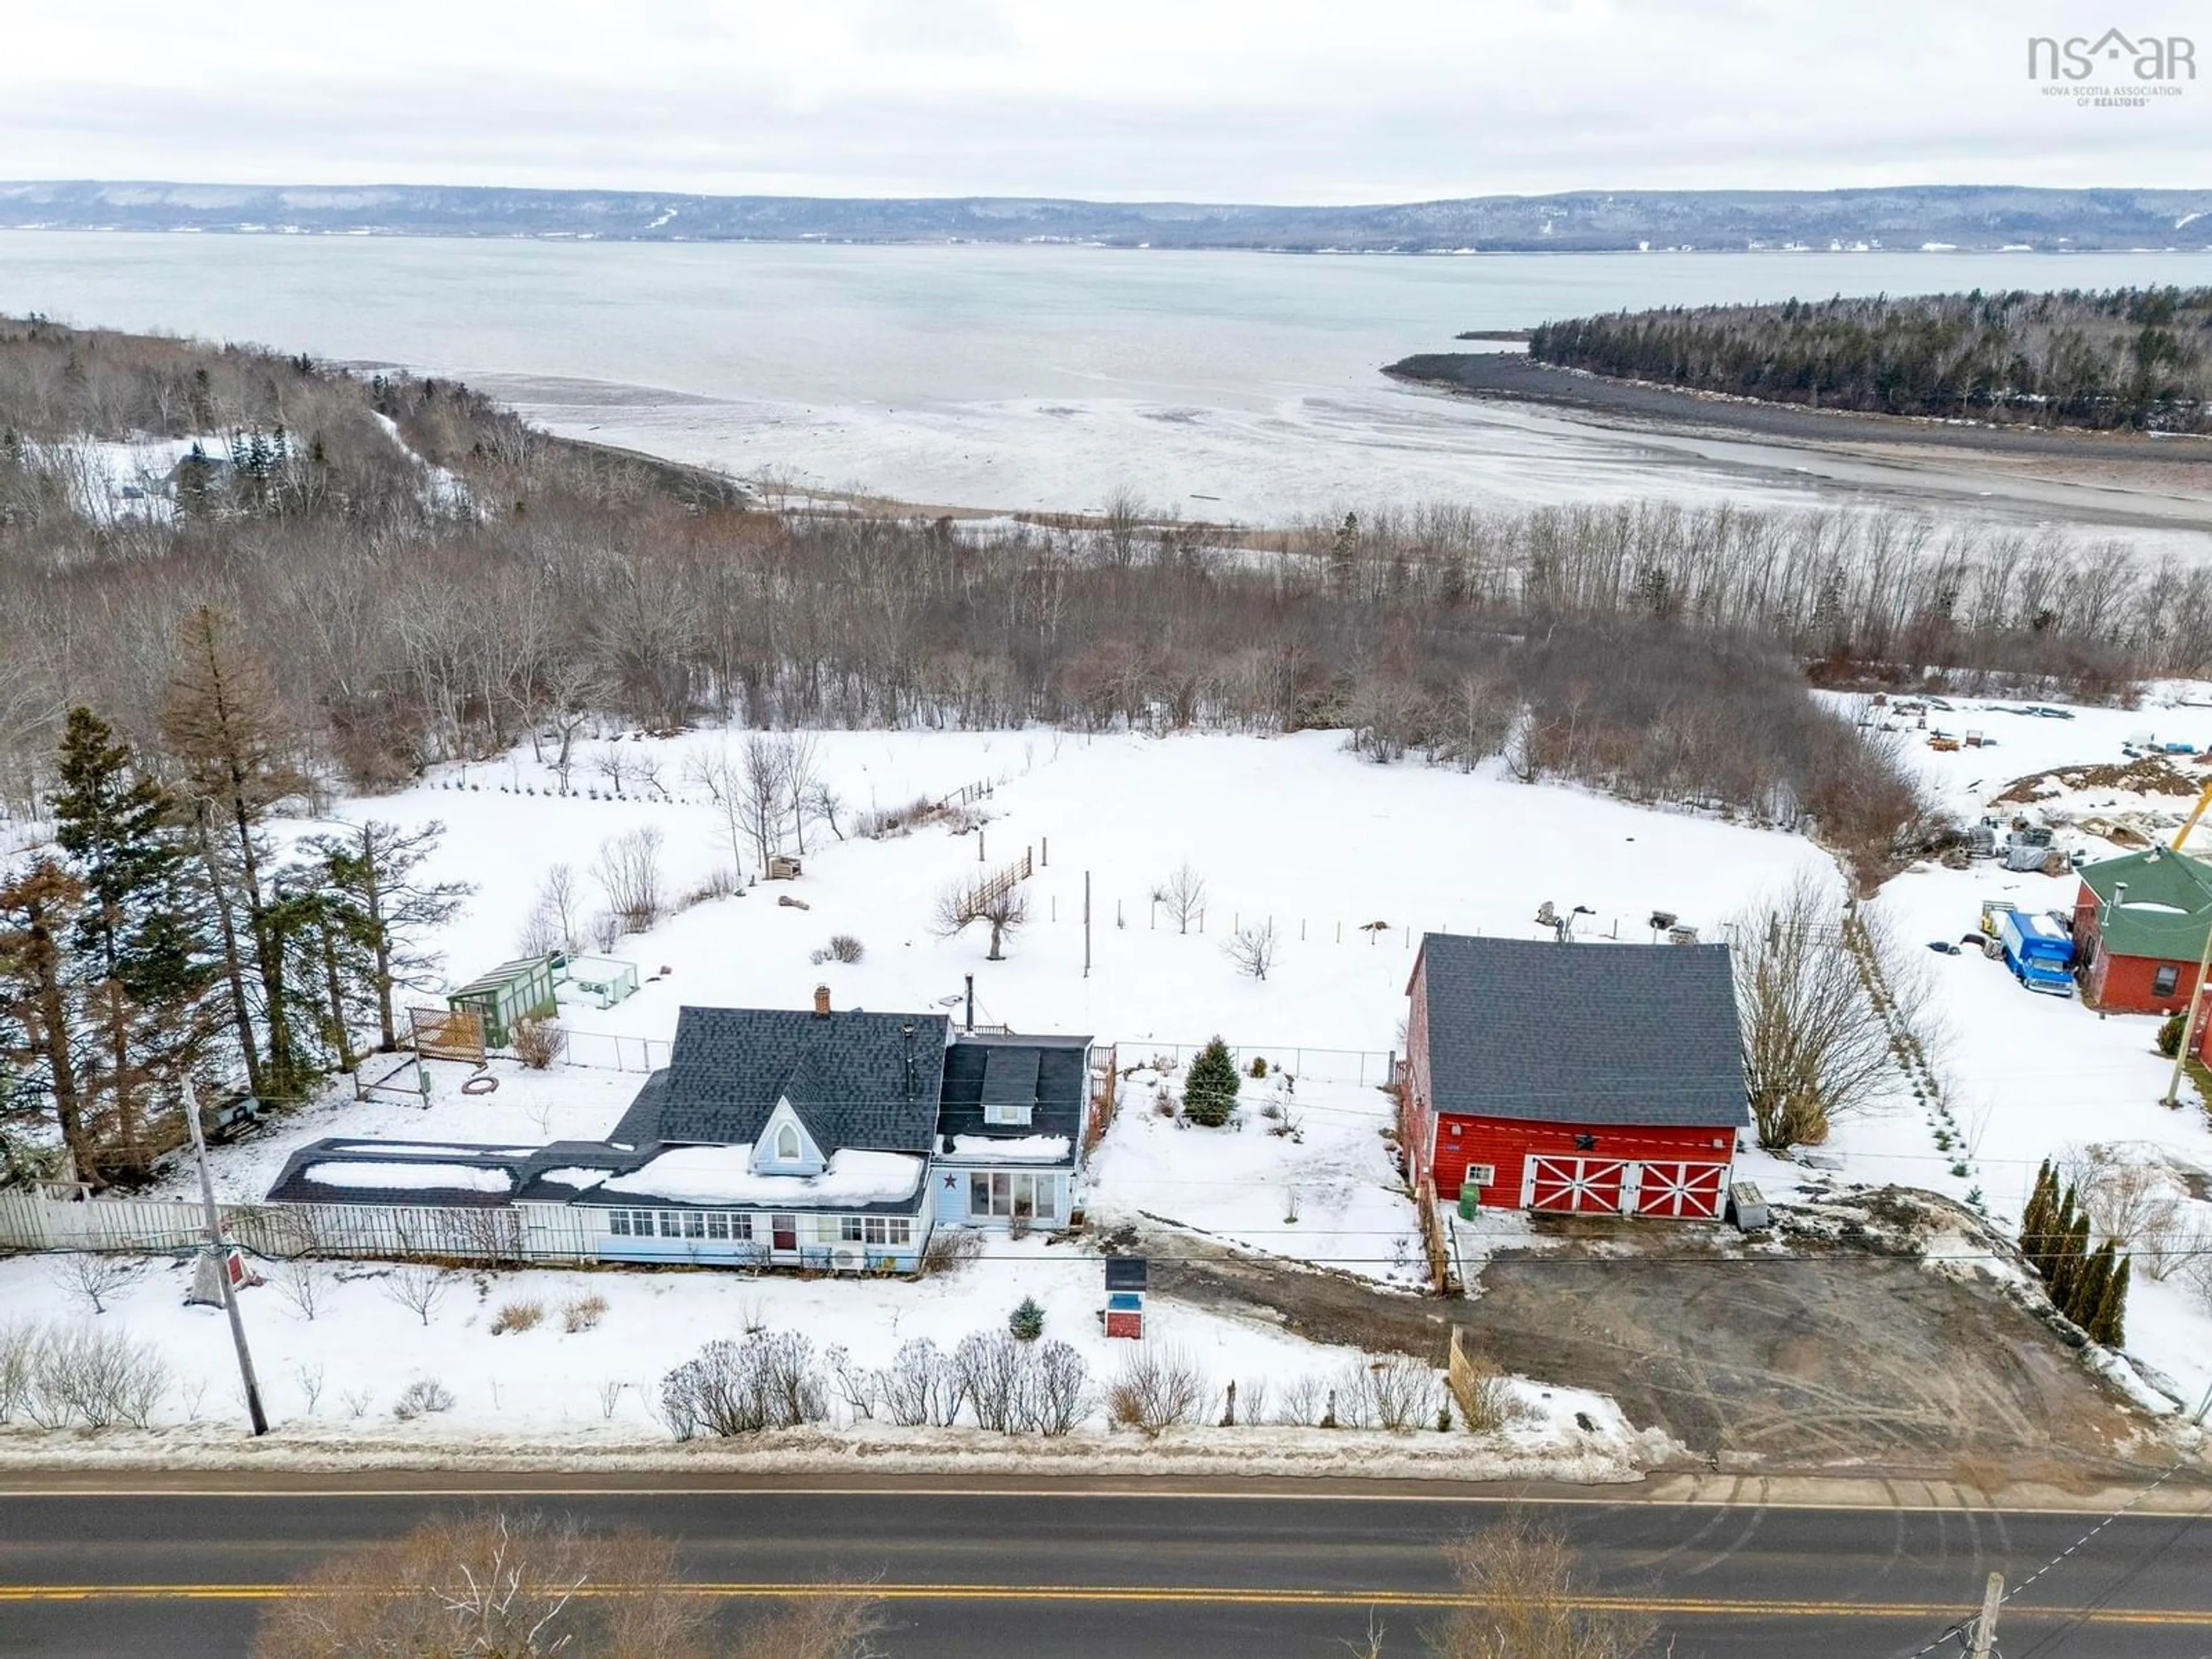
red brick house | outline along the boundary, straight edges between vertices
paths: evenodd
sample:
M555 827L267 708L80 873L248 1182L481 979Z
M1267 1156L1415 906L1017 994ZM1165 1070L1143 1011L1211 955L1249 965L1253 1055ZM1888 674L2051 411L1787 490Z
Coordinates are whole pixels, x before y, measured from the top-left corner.
M1405 1170L1416 1191L1449 1202L1472 1184L1484 1206L1554 1212L1708 1218L1723 1213L1739 1133L1750 1121L1728 947L1558 943L1431 934L1424 938L1407 989L1411 1003L1401 1126Z
M2154 848L2084 866L2073 918L2076 961L2084 1000L2105 1011L2168 1014L2187 1009L2212 923L2212 866L2166 847Z

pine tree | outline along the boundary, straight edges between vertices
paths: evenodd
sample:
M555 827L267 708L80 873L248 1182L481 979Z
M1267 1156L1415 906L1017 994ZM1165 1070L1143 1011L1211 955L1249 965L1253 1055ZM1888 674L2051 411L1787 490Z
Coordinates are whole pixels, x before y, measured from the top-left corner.
M320 884L331 895L334 918L344 923L346 940L366 954L365 986L377 1018L380 1049L389 1053L399 1047L395 994L401 989L429 984L441 959L427 942L435 931L449 922L474 888L470 883L424 881L420 872L437 849L446 825L434 820L410 832L392 823L370 820L351 836L319 836L304 843L324 866Z
M1040 1304L1032 1297L1025 1297L1009 1316L1009 1331L1017 1340L1024 1343L1034 1342L1042 1335L1045 1324L1045 1314Z
M117 1155L128 1166L143 1164L141 1136L149 1090L162 1081L173 1085L197 1060L219 1011L208 1006L215 975L204 902L191 875L172 796L134 767L129 746L89 709L79 706L69 714L58 763L61 787L52 799L57 837L85 892L87 901L71 943L86 959L90 1007L100 1032L98 1065L88 1067L88 1092L106 1090Z
M2105 1295L2088 1329L2091 1339L2109 1348L2118 1350L2125 1345L2124 1315L2130 1276L2130 1261L2123 1257L2111 1275Z
M1204 1048L1190 1066L1184 1089L1184 1115L1188 1120L1202 1127L1212 1127L1224 1126L1234 1109L1241 1080L1226 1044L1218 1035Z

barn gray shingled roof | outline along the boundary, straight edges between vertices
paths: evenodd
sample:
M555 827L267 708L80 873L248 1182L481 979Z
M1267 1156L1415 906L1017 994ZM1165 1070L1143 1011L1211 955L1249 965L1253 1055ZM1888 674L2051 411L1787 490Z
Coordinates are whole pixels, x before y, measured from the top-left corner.
M650 1133L672 1143L751 1144L781 1098L786 1097L825 1155L843 1148L923 1153L931 1148L939 1108L950 1020L944 1015L744 1009L687 1007L681 1009L669 1067L649 1081L623 1127L646 1132L641 1105L658 1112Z
M1526 1120L1650 1126L1744 1126L1749 1119L1729 954L1726 945L1662 945L1542 942L1431 933L1422 940L1432 1107L1437 1111Z

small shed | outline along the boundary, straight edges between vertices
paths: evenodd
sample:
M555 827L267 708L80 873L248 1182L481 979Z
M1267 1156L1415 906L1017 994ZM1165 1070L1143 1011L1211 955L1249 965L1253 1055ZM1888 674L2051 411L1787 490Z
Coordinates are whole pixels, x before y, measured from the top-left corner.
M639 988L639 975L636 964L604 957L581 956L568 958L562 970L562 981L580 997L592 1000L597 1008L609 1008L633 995Z
M514 1023L526 1018L551 1018L557 1014L552 955L516 959L496 967L448 994L449 1008L477 1013L482 1022L484 1043L501 1048L510 1045Z

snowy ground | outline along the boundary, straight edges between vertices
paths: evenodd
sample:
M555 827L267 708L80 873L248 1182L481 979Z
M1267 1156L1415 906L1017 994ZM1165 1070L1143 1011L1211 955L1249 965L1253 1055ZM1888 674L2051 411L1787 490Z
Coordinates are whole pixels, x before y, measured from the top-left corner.
M821 1360L836 1346L863 1370L884 1367L902 1342L927 1337L947 1352L970 1332L998 1333L1024 1295L1046 1310L1045 1335L1078 1348L1097 1384L1110 1382L1135 1346L1103 1336L1100 1261L1077 1246L1008 1240L952 1275L921 1280L746 1278L714 1271L546 1271L455 1274L427 1322L392 1294L401 1275L383 1263L312 1264L318 1296L311 1319L276 1267L240 1297L267 1410L283 1444L305 1460L341 1460L362 1445L387 1461L444 1457L466 1449L649 1462L679 1456L654 1409L661 1377L710 1339L758 1329L805 1334ZM161 1260L143 1263L96 1316L62 1282L69 1258L22 1257L0 1263L0 1304L15 1316L125 1328L159 1349L174 1378L154 1419L179 1437L155 1442L118 1432L95 1455L237 1454L233 1425L243 1414L228 1333L219 1310L183 1305L189 1266ZM1365 1357L1158 1299L1148 1311L1148 1343L1192 1360L1207 1380L1204 1421L1218 1419L1227 1383L1236 1382L1244 1419L1261 1401L1268 1437L1227 1455L1316 1470L1348 1455L1339 1437L1301 1434L1286 1406L1303 1377L1317 1401L1366 1364ZM1630 1428L1610 1402L1582 1390L1515 1382L1516 1419L1499 1435L1388 1437L1353 1459L1411 1459L1437 1474L1542 1473L1587 1480L1621 1479L1665 1445ZM896 1431L834 1402L830 1429L795 1443L799 1462L846 1462L864 1451L871 1467L1037 1456L1070 1449L966 1431ZM79 1438L17 1423L0 1430L0 1462L77 1457ZM450 1391L447 1409L404 1419L393 1410L404 1389L427 1380ZM535 1303L545 1316L532 1329L495 1333L501 1309ZM589 1296L605 1299L605 1311L588 1330L567 1330L564 1310ZM1108 1432L1103 1409L1095 1409L1075 1445ZM763 1451L790 1464L795 1446L786 1441Z
M1998 961L1925 951L1927 941L1958 939L1976 928L1984 900L2001 897L2024 909L2072 911L2079 880L2008 872L1984 860L1963 872L1924 866L1893 878L1878 901L1927 983L1924 1022L1938 1036L1936 1070L1950 1104L1949 1125L1901 1086L1879 1110L1844 1121L1820 1156L1841 1178L1923 1187L1962 1200L1977 1194L2004 1231L2014 1232L2041 1161L2100 1144L2124 1160L2162 1171L2179 1217L2172 1245L2202 1250L2212 1243L2212 1135L2195 1090L2184 1080L2178 1111L2163 1106L2172 1065L2154 1053L2157 1016L2100 1015L2079 1003L2025 991ZM2069 708L2066 719L2021 715L2017 700L1956 699L1925 716L1930 729L1983 732L1994 747L1932 751L1916 723L1908 725L1904 757L1942 802L1967 823L1988 812L2007 823L2015 813L2053 825L2061 850L2085 849L2092 860L2130 849L2078 827L2137 815L2160 840L2169 837L2193 799L2104 788L2049 787L2033 804L1992 804L2014 781L2081 765L2124 764L2123 746L2149 732L2161 742L2212 746L2212 712L2202 685L2160 687L2160 696L2139 709ZM2178 1385L2194 1404L2212 1384L2212 1279L2203 1294L2191 1288L2196 1260L2181 1260L2164 1283L2145 1271L2147 1253L2133 1274L2127 1350ZM1805 1170L1755 1156L1747 1170L1772 1199L1797 1193ZM2200 828L2191 850L2212 857L2212 839Z
M644 988L613 1010L567 1005L572 1059L545 1074L495 1061L495 1094L463 1097L464 1066L433 1065L430 1109L396 1091L357 1104L346 1091L216 1157L225 1196L258 1197L295 1146L319 1136L514 1144L604 1133L664 1049L684 1003L802 1006L819 980L841 1007L952 1007L973 973L979 1018L1032 1031L1087 1031L1119 1046L1124 1107L1091 1170L1093 1217L1168 1221L1246 1250L1404 1284L1418 1273L1412 1214L1385 1146L1384 1057L1399 1049L1412 942L1429 927L1538 937L1537 903L1591 908L1590 932L1642 939L1652 909L1669 910L1717 938L1723 921L1803 870L1832 879L1832 862L1805 840L1492 775L1359 762L1333 735L1143 737L1022 733L822 733L821 771L854 815L988 782L981 831L933 826L879 842L811 832L803 878L690 907L613 951L641 965ZM264 1288L249 1297L276 1389L302 1365L325 1368L319 1419L332 1420L343 1388L367 1389L365 1413L400 1436L493 1431L624 1441L651 1431L638 1387L762 1304L769 1320L880 1364L904 1336L996 1329L1024 1292L1047 1304L1049 1327L1106 1367L1096 1258L1031 1241L949 1280L883 1284L648 1273L525 1274L459 1289L426 1331L362 1267L309 1325ZM1844 1122L1810 1164L1750 1156L1747 1169L1776 1200L1815 1196L1822 1181L1899 1182L1980 1200L2009 1230L2039 1160L2104 1141L2205 1190L2212 1150L2203 1113L2158 1106L2166 1071L2150 1049L2154 1024L2024 993L1996 963L1925 953L1927 1023L1942 1030L1948 1125L1901 1085L1881 1109ZM611 793L598 758L620 754L628 799L559 798L529 755L443 772L403 795L339 804L337 816L449 825L435 872L478 884L441 943L455 983L513 954L545 869L565 861L586 878L607 839L648 824L660 831L671 890L684 890L732 861L725 831L684 768L722 736L586 743L572 784ZM1985 730L1997 746L1939 754L1911 732L1906 757L1967 817L2017 777L2119 757L2129 738L2212 741L2212 708L2096 711L2044 720L1982 705L1931 714L1931 724ZM1988 893L2036 908L2069 906L2074 883L1981 866L1901 874L1878 901L1910 945L1966 932ZM2163 1283L2137 1273L2129 1351L2180 1392L2212 1385L2212 1315L2179 1275ZM1159 1330L1197 1353L1218 1380L1331 1370L1350 1356L1171 1305ZM939 890L1032 851L1031 924L994 963L981 933L942 941L927 925ZM1153 1110L1154 1090L1217 1030L1270 1073L1245 1082L1240 1127L1193 1129ZM220 1336L159 1267L119 1310L221 1378ZM555 1306L586 1287L614 1304L599 1331L489 1336L495 1305L526 1295ZM461 1399L438 1426L389 1425L390 1398L418 1370L440 1373ZM1285 943L1265 983L1241 975L1221 948L1228 932L1272 917ZM1182 933L1150 894L1186 860L1208 883L1205 929ZM0 1264L7 1305L59 1313L42 1263ZM809 960L837 933L864 941L860 963ZM2212 1230L2212 1202L2181 1196L2185 1222ZM1081 915L1085 872L1093 904L1087 976ZM627 1384L603 1418L599 1389Z

